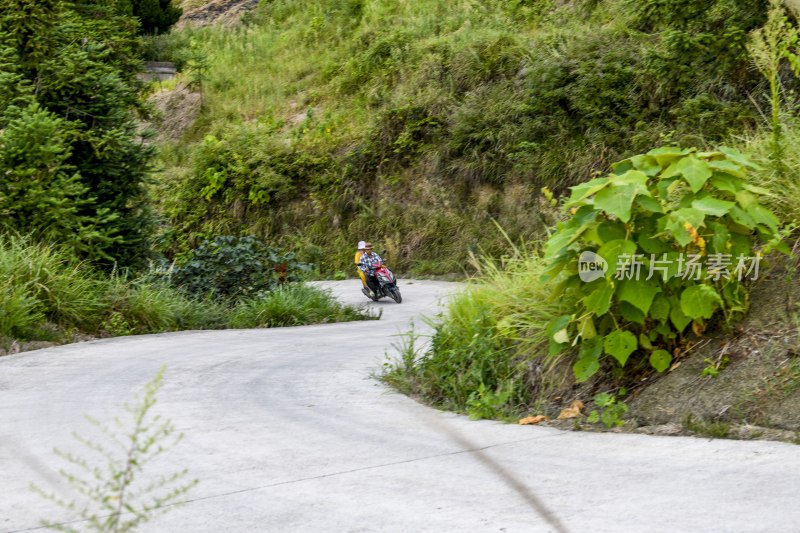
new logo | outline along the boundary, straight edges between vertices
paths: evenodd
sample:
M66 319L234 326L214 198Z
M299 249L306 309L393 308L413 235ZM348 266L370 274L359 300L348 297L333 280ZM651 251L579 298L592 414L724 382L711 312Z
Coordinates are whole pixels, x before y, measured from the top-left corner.
M581 280L586 283L602 278L608 270L608 264L604 258L591 251L583 251L579 257L578 266L578 273Z

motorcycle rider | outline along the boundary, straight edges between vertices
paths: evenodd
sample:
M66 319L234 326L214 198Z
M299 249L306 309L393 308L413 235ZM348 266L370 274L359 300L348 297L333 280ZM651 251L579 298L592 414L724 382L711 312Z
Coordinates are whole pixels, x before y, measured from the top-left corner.
M364 247L364 252L361 257L358 266L359 270L366 275L366 282L369 289L369 294L370 298L374 298L378 287L377 281L374 275L374 269L380 266L384 262L379 255L373 251L372 244L367 242Z

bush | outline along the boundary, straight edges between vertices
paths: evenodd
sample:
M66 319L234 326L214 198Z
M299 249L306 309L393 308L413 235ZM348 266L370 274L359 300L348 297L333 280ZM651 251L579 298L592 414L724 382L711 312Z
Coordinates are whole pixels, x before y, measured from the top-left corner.
M551 319L561 314L568 305L564 302L548 303L550 287L539 280L545 265L539 252L515 248L513 255L498 263L486 257L475 265L481 276L470 281L468 287L451 299L444 318L434 323L435 331L429 347L419 354L413 332L400 347L401 359L388 362L382 379L402 392L420 397L438 407L468 413L475 418L488 418L512 416L541 401L549 393L563 385L563 376L558 360L548 359L545 329Z
M309 286L292 284L284 286L265 294L255 296L241 302L233 310L229 323L232 328L249 328L278 327L331 322L344 322L369 318L368 314L364 311L338 303L328 292Z
M559 278L551 298L578 301L572 312L553 319L548 326L551 354L557 354L577 345L580 353L573 368L577 381L584 381L599 371L603 362L622 370L632 356L634 369L644 360L659 372L669 369L673 353L680 349L687 328L701 335L711 319L721 315L727 323L749 307L745 280L757 269L762 255L774 247L789 252L780 240L778 219L758 199L769 192L748 182L748 174L760 168L737 151L725 148L711 152L665 147L616 163L611 174L574 187L564 208L570 219L559 224L546 246L545 256L550 264L545 279ZM581 270L580 264L593 265L606 270Z
M104 295L107 286L100 275L87 264L76 260L66 249L37 244L28 237L0 236L0 287L5 287L13 294L23 290L26 297L36 302L36 309L41 312L40 320L46 320L66 328L79 328L90 331L96 329L99 324L106 305Z
M0 341L37 339L60 342L70 341L75 332L93 335L129 335L193 329L221 329L229 327L269 327L367 319L371 317L362 310L340 304L328 293L303 285L286 284L286 288L255 295L238 303L225 299L200 299L172 286L158 273L135 277L114 272L110 275L100 272L87 263L76 260L66 249L37 244L27 237L0 236Z
M282 284L299 280L303 273L311 270L312 265L296 262L293 252L286 253L269 247L253 237L220 236L211 241L205 241L196 249L192 251L188 260L183 266L176 268L171 278L173 284L195 297L200 297L216 295L228 298L248 297L264 291L268 291Z

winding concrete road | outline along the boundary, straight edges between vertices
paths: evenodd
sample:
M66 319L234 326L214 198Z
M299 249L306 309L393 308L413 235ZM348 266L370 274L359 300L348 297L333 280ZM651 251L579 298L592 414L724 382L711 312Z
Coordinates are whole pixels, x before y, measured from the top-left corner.
M185 434L184 440L149 471L150 476L185 467L201 482L186 496L187 501L144 527L143 531L192 532L545 531L600 532L797 532L800 528L800 448L789 444L570 432L481 421L431 410L389 390L369 376L379 370L398 332L405 330L409 320L437 312L439 299L456 286L440 282L403 282L404 304L387 301L371 305L384 311L380 321L263 330L191 332L122 338L72 345L0 358L0 532L35 530L43 518L59 521L70 518L29 490L31 482L62 492L56 473L65 463L53 453L54 446L70 449L71 433L92 434L84 413L109 423L164 363L168 368L157 408ZM326 284L344 301L361 302L355 281Z

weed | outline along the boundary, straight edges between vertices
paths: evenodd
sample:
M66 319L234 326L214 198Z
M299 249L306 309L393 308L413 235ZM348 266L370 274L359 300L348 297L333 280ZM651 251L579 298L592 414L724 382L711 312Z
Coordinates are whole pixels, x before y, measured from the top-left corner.
M513 383L500 384L496 390L487 389L485 385L481 383L476 391L471 392L466 402L466 410L472 420L500 418L505 411L508 403L514 391Z
M716 360L709 358L704 359L706 366L702 371L702 376L708 376L714 378L718 377L719 373L730 363L730 358L724 354L722 357Z
M370 314L367 310L343 305L336 301L328 291L305 285L295 284L282 287L272 291L255 296L241 302L234 307L229 323L233 328L249 328L293 326L329 322L343 322L367 319L374 319L379 317Z
M506 417L522 411L564 384L563 370L558 359L546 357L545 324L561 309L564 302L547 302L549 288L538 281L544 265L538 252L512 247L512 253L500 262L484 258L474 260L483 277L470 281L466 289L452 298L445 317L433 320L434 334L424 350L418 347L417 335L412 332L400 347L401 358L385 365L383 379L402 392L415 395L437 406L469 413L478 417Z
M594 403L597 408L591 411L586 419L588 423L602 423L608 428L623 426L625 421L621 418L628 412L628 405L624 402L620 400L618 396L607 392L597 394L594 398Z
M185 469L154 478L148 470L151 463L177 445L183 439L169 419L164 419L152 412L157 400L157 395L163 384L164 368L146 385L143 395L125 408L131 418L132 427L127 433L118 418L114 429L103 426L98 422L87 417L90 422L103 432L109 442L97 442L76 434L75 438L93 456L89 458L56 449L56 454L67 462L71 470L61 470L62 477L82 497L81 501L67 501L58 494L32 484L32 490L70 513L76 513L83 524L81 530L104 532L127 532L137 530L156 516L168 510L183 497L199 482L195 479L187 479L189 472ZM65 523L55 523L44 520L43 526L57 531L76 532L80 530Z
M711 438L728 438L731 430L730 424L720 421L707 421L695 418L693 414L690 413L686 418L684 422L684 427L689 431L693 433Z

